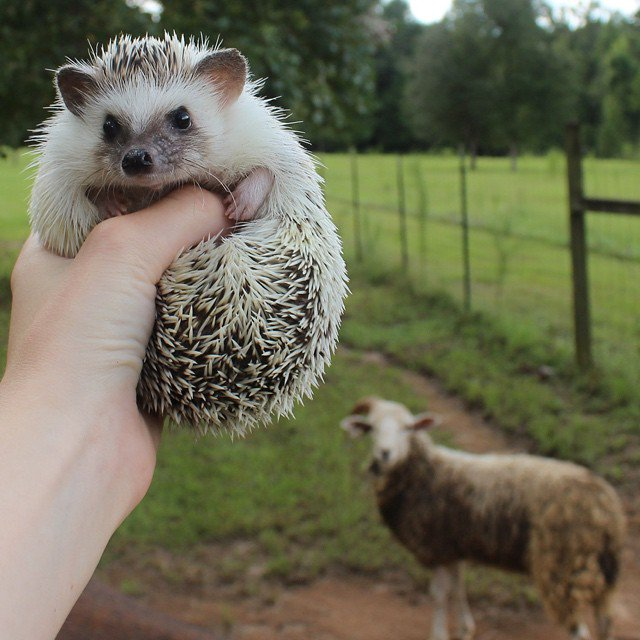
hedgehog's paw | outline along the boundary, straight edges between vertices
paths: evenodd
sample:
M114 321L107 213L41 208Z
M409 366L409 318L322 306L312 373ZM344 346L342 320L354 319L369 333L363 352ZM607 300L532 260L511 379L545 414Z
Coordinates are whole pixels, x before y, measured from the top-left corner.
M255 216L256 210L248 208L247 204L237 200L236 197L236 193L235 191L223 199L223 203L225 207L225 215L230 219L238 221L244 221L252 219Z
M224 200L225 207L225 212L228 217L240 221L246 221L254 218L258 210L265 200L273 185L274 179L273 173L269 170L263 167L258 167L249 173Z

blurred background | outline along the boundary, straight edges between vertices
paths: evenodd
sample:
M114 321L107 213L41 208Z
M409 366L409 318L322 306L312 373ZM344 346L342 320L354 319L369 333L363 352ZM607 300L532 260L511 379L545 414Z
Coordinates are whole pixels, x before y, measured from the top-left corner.
M239 48L248 57L253 77L266 79L263 94L290 113L289 120L319 159L328 207L342 235L351 284L339 350L320 390L292 417L235 443L224 437L197 440L189 433L167 433L151 493L114 537L100 569L101 578L131 596L233 637L252 638L245 617L279 603L281 590L331 579L342 604L358 596L353 576L364 578L363 591L384 584L409 607L425 604L418 596L428 577L379 525L366 473L367 443L345 443L337 424L360 396L374 393L400 400L418 412L435 403L454 417L435 435L453 446L492 441L481 428L500 435L500 445L578 461L609 477L622 492L636 534L639 516L640 442L640 216L631 214L585 213L591 358L577 363L565 142L567 122L578 123L585 196L640 202L640 5L639 1L563 2L528 0L383 1L379 0L298 0L125 2L116 0L0 1L0 194L0 357L4 359L10 304L9 273L28 230L27 208L31 179L26 141L54 98L52 70L122 32L138 35L174 31ZM526 612L530 621L543 614L527 582L491 573L472 573L471 600L490 604L497 617ZM639 592L638 545L630 549L630 591ZM378 627L367 630L367 639L401 637ZM640 638L640 603L630 623ZM322 637L307 629L280 637ZM407 632L406 638L424 637L426 626ZM461 439L454 420L468 421ZM254 637L269 638L266 627ZM352 585L350 596L337 589Z

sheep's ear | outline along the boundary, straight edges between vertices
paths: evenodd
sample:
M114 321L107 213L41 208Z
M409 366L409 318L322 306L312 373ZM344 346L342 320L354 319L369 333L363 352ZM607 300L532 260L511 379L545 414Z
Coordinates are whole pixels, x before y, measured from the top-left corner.
M442 421L441 416L435 414L429 413L422 413L414 416L414 421L410 427L411 429L416 431L425 429L429 429L434 427L440 425Z
M359 437L372 430L372 426L362 415L352 415L343 419L340 424L341 428L343 429L353 438Z
M75 115L80 116L84 106L89 98L96 93L98 88L95 78L91 73L76 65L71 64L61 67L56 73L55 82L59 93L66 107Z
M354 406L351 411L352 414L356 414L365 415L369 414L374 404L379 398L372 396L359 399Z
M230 104L237 100L242 92L247 78L248 68L246 59L237 49L229 48L216 51L208 55L198 62L193 73L204 77L215 86L223 104Z

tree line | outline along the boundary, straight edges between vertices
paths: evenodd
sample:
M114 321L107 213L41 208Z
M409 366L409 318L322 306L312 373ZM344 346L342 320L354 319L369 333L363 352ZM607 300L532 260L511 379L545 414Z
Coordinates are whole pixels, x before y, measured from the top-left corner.
M264 94L291 112L294 124L317 150L337 150L352 147L390 151L465 147L472 154L517 154L523 151L539 152L562 145L564 124L572 119L582 123L586 148L603 157L637 154L640 143L640 12L633 17L603 16L595 1L574 14L554 12L544 0L455 0L450 11L440 23L423 25L413 19L405 0L232 0L222 3L205 0L164 0L157 15L143 11L132 0L5 0L0 5L0 102L5 113L0 125L0 146L20 146L47 113L42 109L53 101L52 71L70 58L85 58L88 49L121 32L160 34L165 30L205 37L240 49L248 57L254 77L266 78Z

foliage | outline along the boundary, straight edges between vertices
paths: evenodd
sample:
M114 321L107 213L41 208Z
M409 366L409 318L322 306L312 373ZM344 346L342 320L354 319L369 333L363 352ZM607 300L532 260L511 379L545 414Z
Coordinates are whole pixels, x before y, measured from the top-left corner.
M408 120L405 116L405 85L407 81L408 69L415 55L416 43L425 28L413 19L405 0L394 0L384 5L382 16L386 29L385 37L379 42L375 52L376 90L376 100L373 112L373 127L368 144L390 151L405 151L416 146L416 140L411 130Z
M490 138L494 118L492 109L493 103L490 73L491 53L488 47L485 21L473 12L463 14L455 29L450 19L428 27L419 45L413 73L407 90L407 107L416 134L430 144L441 145L454 145L462 143L475 154L481 142Z
M563 111L566 82L564 68L551 46L549 35L537 23L538 14L531 0L455 0L453 8L444 21L425 31L409 87L415 131L431 142L462 143L474 154L481 148L486 152L495 152L509 148L514 152L520 145L545 147L559 141L566 116Z
M45 0L4 0L0 5L0 100L5 115L0 126L0 145L16 147L24 144L29 132L45 118L44 108L54 100L51 70L63 64L67 58L86 58L88 46L106 42L110 37L123 31L138 34L149 31L151 20L137 9L130 7L122 0L63 0L52 2Z
M598 149L601 154L609 157L621 155L626 142L640 142L640 38L635 30L624 29L614 40L608 50L602 64L602 78L604 90L602 105L602 125L599 132Z
M640 146L640 33L637 20L614 16L605 21L591 3L571 13L556 13L542 0L456 0L450 13L439 23L425 26L412 19L406 0L278 0L217 3L212 0L164 1L159 24L137 8L142 0L58 2L6 0L0 4L0 97L5 115L0 131L0 148L20 146L46 115L43 110L54 98L50 72L69 58L85 58L88 44L103 43L119 32L158 33L166 29L197 36L201 34L242 50L249 58L254 77L266 79L263 94L291 114L291 120L317 150L336 150L353 146L397 151L464 145L474 153L542 152L563 144L563 126L569 118L583 122L585 146L600 155L634 155Z
M382 25L373 11L377 0L335 0L320 2L316 0L276 1L255 0L240 3L193 0L184 1L165 0L161 26L167 29L197 35L201 32L215 42L220 36L226 46L238 47L248 58L255 78L266 78L265 94L274 98L276 103L291 111L308 138L321 148L344 147L367 138L370 130L370 117L374 86L373 51Z

